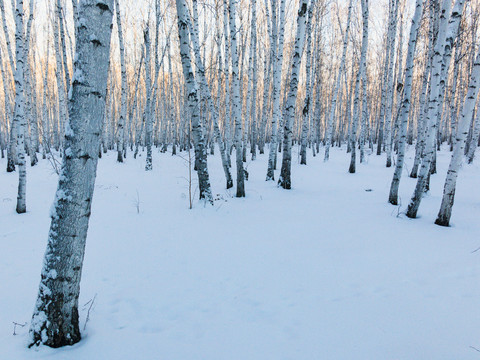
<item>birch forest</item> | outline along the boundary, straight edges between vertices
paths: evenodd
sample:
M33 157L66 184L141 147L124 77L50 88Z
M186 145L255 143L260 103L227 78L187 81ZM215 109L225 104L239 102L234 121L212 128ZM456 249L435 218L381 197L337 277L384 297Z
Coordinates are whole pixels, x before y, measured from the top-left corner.
M477 359L480 346L480 242L480 166L475 156L480 143L480 0L471 0L0 0L0 254L0 281L6 285L0 296L0 359L26 359L37 354L49 359L62 359L67 353L49 349L73 345L68 359L394 359Z

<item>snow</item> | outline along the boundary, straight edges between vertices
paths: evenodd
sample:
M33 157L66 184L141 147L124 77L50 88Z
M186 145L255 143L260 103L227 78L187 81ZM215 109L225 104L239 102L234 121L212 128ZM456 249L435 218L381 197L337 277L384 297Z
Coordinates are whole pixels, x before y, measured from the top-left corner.
M27 214L17 215L15 209L18 174L5 172L6 159L0 159L0 359L162 359L177 360L333 359L479 359L480 339L480 256L480 196L478 160L460 171L450 229L433 225L439 207L450 153L445 150L438 154L438 174L432 176L430 193L422 200L418 219L408 219L403 214L416 182L404 175L400 187L401 207L387 204L388 192L394 168L384 168L385 156L368 155L368 163L357 166L357 174L348 174L349 154L332 147L329 162L323 163L323 148L315 159L309 154L307 166L299 166L295 146L292 174L292 190L286 191L265 180L268 153L247 164L246 198L236 200L234 188L227 192L218 150L208 160L215 206L194 200L194 210L188 210L188 167L180 157L154 151L153 171L144 171L145 155L134 160L130 154L123 165L116 163L116 152L107 153L100 160L88 235L79 306L83 341L71 347L28 349L28 329L37 294L50 221L49 206L54 198L58 178L47 160L28 168ZM406 159L406 166L409 171L413 162L411 146ZM13 321L28 326L17 328L13 337Z

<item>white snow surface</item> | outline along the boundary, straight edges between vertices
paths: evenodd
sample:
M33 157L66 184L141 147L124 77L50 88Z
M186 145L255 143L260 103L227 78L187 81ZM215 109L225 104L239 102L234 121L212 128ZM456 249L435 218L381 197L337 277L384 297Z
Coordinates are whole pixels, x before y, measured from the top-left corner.
M188 209L188 169L181 157L154 152L153 172L144 171L145 153L135 161L130 153L124 164L116 163L116 152L110 152L100 159L87 242L80 297L80 321L83 339L76 345L59 349L44 347L28 349L28 330L37 294L50 221L49 209L53 201L58 177L47 160L27 169L27 214L15 214L18 173L5 173L6 159L0 161L0 360L38 359L125 359L206 360L409 359L480 359L480 249L480 173L479 160L463 167L459 177L450 228L439 227L433 223L439 209L450 153L444 150L438 154L438 174L431 177L431 190L422 201L418 219L408 219L403 214L416 182L407 176L413 162L413 147L409 148L400 188L401 204L399 208L386 203L394 168L385 168L385 156L368 155L366 164L358 165L356 174L348 174L349 154L332 147L329 163L323 163L323 148L315 159L309 150L308 166L300 166L295 152L292 173L293 190L286 191L265 180L268 153L248 163L249 179L246 183L246 198L236 199L234 190L227 191L218 151L208 159L215 204L212 208L195 199L193 211ZM84 330L90 300L96 297ZM13 337L13 322L28 324L24 327L17 326Z

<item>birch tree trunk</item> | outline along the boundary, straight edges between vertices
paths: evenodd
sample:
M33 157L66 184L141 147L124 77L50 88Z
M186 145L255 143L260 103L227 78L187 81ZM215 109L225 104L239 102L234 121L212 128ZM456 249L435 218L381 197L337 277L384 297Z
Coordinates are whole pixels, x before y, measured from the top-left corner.
M115 4L117 27L118 31L119 45L120 56L121 74L121 106L119 119L117 125L118 129L117 136L117 162L123 162L124 140L124 133L125 123L127 108L127 79L125 59L125 52L123 34L119 0L115 0Z
M344 71L345 67L346 56L347 52L352 11L353 5L353 0L349 1L347 20L346 28L343 41L343 50L340 65L336 76L335 85L331 101L329 114L326 132L325 136L326 136L325 146L324 161L329 161L329 151L332 144L333 138L333 125L337 103L338 94L340 89L342 75Z
M311 42L312 34L313 8L314 8L313 4L309 6L308 17L306 28L307 43L305 72L306 80L306 91L303 110L302 113L301 144L300 155L301 159L299 164L307 165L307 147L309 124L310 116L310 108L312 87L311 80L311 54L312 40Z
M277 134L277 127L281 121L282 113L280 109L280 98L282 74L283 54L284 14L285 0L281 0L280 9L280 23L277 27L276 12L277 14L276 0L272 0L272 30L271 47L273 62L273 89L272 93L273 101L273 112L271 124L271 134L269 155L266 181L274 180L274 173L276 162Z
M183 73L187 89L187 98L189 113L191 120L192 132L195 150L195 158L199 183L199 187L200 199L204 199L213 205L213 199L211 191L207 163L207 154L202 125L199 118L198 109L199 103L197 82L194 77L190 55L190 49L188 39L188 11L184 0L176 0L177 15L178 21L178 28L180 47L180 51Z
M357 128L359 121L360 113L359 115L360 99L360 82L365 80L368 42L368 16L369 18L368 0L362 0L363 26L362 43L359 68L355 83L353 111L352 128L350 141L351 159L349 169L349 173L355 173L356 169L356 138Z
M459 121L455 144L445 182L441 206L435 224L443 226L449 226L452 208L453 207L457 176L461 166L467 137L470 125L470 120L473 116L476 101L478 96L480 76L480 50L479 48L473 67L468 88L467 96L464 103L461 117Z
M226 142L222 142L218 121L219 116L218 111L214 104L212 93L206 78L204 65L201 56L198 36L198 32L196 29L196 25L194 25L190 32L192 42L195 56L195 62L198 78L199 76L200 89L203 97L206 101L213 120L214 132L215 137L219 145L222 163L226 179L226 188L228 189L234 186L228 162ZM196 0L193 0L194 10L196 7ZM194 21L198 21L198 17L194 16Z
M399 4L397 0L393 0L392 5L393 9L390 27L390 36L387 43L389 51L387 70L387 86L385 110L385 151L387 156L386 163L386 167L391 167L392 139L392 118L393 110L394 88L394 60L397 24L397 17Z
M51 214L52 218L42 272L40 286L30 329L31 340L30 346L42 344L52 347L76 344L81 338L78 315L78 302L84 253L97 167L101 128L105 109L105 102L113 10L113 0L81 0L79 4L79 24L77 29L76 50L76 58L74 64L74 75L70 105L70 120L66 122L65 137L65 149L60 177Z
M293 54L292 52L291 67L291 75L289 85L289 90L285 108L286 112L284 122L284 138L283 155L281 172L278 184L285 189L291 189L291 165L292 129L295 116L295 108L298 90L299 77L301 61L305 39L305 32L307 12L307 0L302 0L300 3L297 18L297 26ZM314 0L309 6L314 6Z
M444 5L441 11L440 18L439 28L434 50L431 79L430 82L431 86L428 104L428 111L426 129L427 129L424 153L424 157L418 177L416 187L409 204L406 215L411 218L415 218L422 199L423 194L425 190L435 150L435 143L437 128L438 105L441 77L441 73L443 61L443 56L445 52L447 29L451 6L451 0L444 0Z
M152 163L152 145L153 123L152 113L151 109L152 105L151 86L151 50L150 35L149 24L147 23L145 27L144 33L145 55L145 89L146 103L145 108L143 114L143 124L145 124L145 144L147 148L145 171L151 171L153 166Z
M26 59L24 49L24 15L23 0L16 0L15 21L16 65L14 80L15 80L15 101L14 120L17 125L16 147L19 175L19 180L16 211L18 214L26 212L26 170L25 147L26 120L25 113L24 82L24 69Z
M403 97L400 109L400 129L397 160L395 170L392 181L389 194L389 202L394 205L398 205L398 190L403 169L405 154L408 120L411 104L411 99L413 75L414 60L418 38L418 31L420 27L423 10L423 0L416 0L415 11L412 21L410 32L405 69L405 80Z
M241 105L239 77L239 61L237 43L236 12L236 0L229 0L229 16L230 34L232 73L232 86L233 90L232 107L232 113L235 126L235 144L236 156L237 178L237 184L236 197L245 197L245 183L244 185L245 176L243 166L242 132L242 121L241 114L242 110Z
M250 112L251 120L251 159L254 160L256 159L257 133L257 115L256 111L257 105L256 98L257 100L257 48L256 9L256 0L252 0L252 8L251 31L251 52L253 55L253 64L250 65L251 69L251 79L250 84L252 85L251 102L251 114Z

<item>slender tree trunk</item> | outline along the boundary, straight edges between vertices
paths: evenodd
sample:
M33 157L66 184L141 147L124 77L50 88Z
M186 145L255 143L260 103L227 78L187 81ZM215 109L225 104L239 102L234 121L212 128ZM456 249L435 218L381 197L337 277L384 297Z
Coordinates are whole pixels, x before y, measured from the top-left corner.
M428 112L426 128L427 129L423 162L418 177L416 187L409 204L406 215L411 218L415 218L424 192L426 188L428 178L435 151L435 142L437 130L437 121L439 96L443 59L445 52L447 29L451 6L451 0L444 0L444 6L441 11L439 28L434 51L432 74L430 83L431 83L430 95L428 103Z
M359 115L360 99L360 82L365 80L368 42L368 19L369 13L368 4L368 0L362 0L363 26L362 45L361 49L360 62L355 84L355 89L352 128L350 140L351 158L349 169L349 173L355 173L356 169L356 138L357 128L359 121L360 113Z
M239 75L239 61L237 49L237 39L236 16L236 0L229 0L229 17L230 33L231 49L232 71L232 86L233 90L232 107L232 113L235 126L235 144L236 156L237 178L237 184L236 197L245 197L245 183L244 185L245 176L243 166L242 132L242 119L241 114L242 110L241 105Z
M333 139L333 125L337 104L337 100L340 88L342 75L344 73L348 44L352 10L353 6L353 0L350 0L348 8L347 22L343 42L343 50L340 64L335 81L335 85L331 101L326 132L325 136L326 136L325 148L324 161L329 161L329 152Z
M271 124L271 134L269 155L266 181L274 180L274 172L276 165L277 132L277 127L281 121L282 113L280 109L280 97L283 59L284 19L282 14L284 14L285 1L281 0L280 8L280 23L277 27L276 6L278 1L272 0L272 26L271 49L273 61L273 89L272 93L273 101L273 114Z
M16 0L15 21L16 64L15 77L15 103L14 120L17 124L17 129L16 146L19 174L19 180L16 211L20 214L26 212L26 170L25 147L25 140L26 126L24 88L24 70L26 58L24 50L24 15L23 0Z
M119 119L117 125L118 129L117 134L117 162L123 162L124 140L125 135L124 134L125 123L127 107L127 79L125 59L125 52L123 34L119 0L115 0L116 19L117 23L119 43L120 58L121 70L121 106Z
M309 126L310 116L311 90L312 90L311 81L311 52L312 42L311 40L312 36L312 32L313 10L314 6L310 5L308 15L308 19L306 27L307 44L306 57L306 64L305 68L306 72L306 92L305 96L303 109L302 114L301 143L300 156L300 164L307 165L307 143Z
M305 41L305 32L307 13L307 4L308 0L302 0L300 3L297 18L297 27L294 48L291 61L291 73L288 96L286 103L286 108L284 131L284 147L281 172L278 184L285 189L291 189L291 161L292 157L291 153L292 141L292 129L295 116L295 108L298 90L298 86L301 60ZM309 5L314 7L314 1Z
M462 163L463 155L470 124L470 120L473 116L476 101L478 96L480 77L480 49L478 50L471 75L466 99L463 106L461 118L459 122L454 149L445 182L441 206L435 224L443 226L449 226L452 208L453 207L457 176Z
M418 32L420 25L423 12L423 0L416 0L415 11L412 21L408 46L405 70L405 81L403 97L400 108L400 129L397 160L395 170L392 181L389 194L389 202L394 205L398 205L398 190L403 169L405 153L408 119L410 111L413 76L413 72L414 60L418 38Z
M199 105L198 90L197 82L194 77L190 55L190 49L188 39L188 11L184 0L176 0L176 4L178 21L178 29L180 45L180 51L183 73L187 89L187 97L189 113L191 120L192 129L195 151L195 158L199 183L199 187L200 199L204 199L213 205L213 199L211 191L207 163L207 154L202 126L197 109Z

